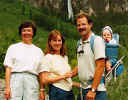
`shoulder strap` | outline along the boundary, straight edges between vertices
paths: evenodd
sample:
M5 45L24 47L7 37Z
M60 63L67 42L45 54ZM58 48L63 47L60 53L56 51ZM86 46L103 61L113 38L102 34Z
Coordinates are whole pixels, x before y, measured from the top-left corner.
M112 33L112 38L114 38L117 42L119 45L119 34L118 33L114 33L113 35Z
M78 40L77 43L77 49L80 45L80 40Z
M94 53L94 47L93 49L94 43L94 41L96 37L96 35L92 35L90 39L90 44L92 52Z
M95 38L96 38L96 35L92 35L90 39L90 44L92 52L94 53L93 47ZM77 43L77 49L80 45L80 40L78 40Z

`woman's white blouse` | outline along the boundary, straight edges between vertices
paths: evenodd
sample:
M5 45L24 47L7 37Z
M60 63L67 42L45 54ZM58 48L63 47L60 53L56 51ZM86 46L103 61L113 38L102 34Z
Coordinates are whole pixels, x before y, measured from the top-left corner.
M50 72L50 77L56 77L60 75L63 75L71 70L71 69L68 63L68 59L67 56L63 57L59 55L56 55L48 54L42 58L41 61L40 72L46 72L44 71ZM55 83L53 83L53 85L64 90L69 91L72 89L72 82L71 78L67 78L69 79L62 80Z

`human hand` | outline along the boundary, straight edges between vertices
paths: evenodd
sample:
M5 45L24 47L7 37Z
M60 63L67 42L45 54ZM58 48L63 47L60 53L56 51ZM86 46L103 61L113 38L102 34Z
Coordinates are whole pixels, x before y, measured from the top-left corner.
M108 73L111 69L112 64L111 63L108 59L106 62L106 69Z
M11 93L11 89L10 88L6 88L5 91L5 96L6 100L10 100Z
M89 91L86 96L86 100L95 100L96 93L91 91Z
M78 82L72 81L72 86L74 86L78 88L80 88L80 83Z
M40 91L40 100L45 100L45 96L44 91Z
M71 78L73 75L72 71L70 71L64 74L65 78Z

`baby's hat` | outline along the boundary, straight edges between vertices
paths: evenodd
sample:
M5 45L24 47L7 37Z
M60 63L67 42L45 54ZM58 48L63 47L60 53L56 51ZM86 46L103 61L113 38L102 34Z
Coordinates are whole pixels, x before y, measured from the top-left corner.
M105 26L102 30L102 34L104 30L108 30L112 35L113 32L110 26Z

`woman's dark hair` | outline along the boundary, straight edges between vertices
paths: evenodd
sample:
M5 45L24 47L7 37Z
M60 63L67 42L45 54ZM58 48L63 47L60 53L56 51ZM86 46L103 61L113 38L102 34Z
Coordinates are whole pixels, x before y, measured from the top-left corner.
M33 33L33 38L36 34L36 26L34 22L30 21L26 21L22 23L19 27L19 35L21 35L23 27L24 28L32 27Z

